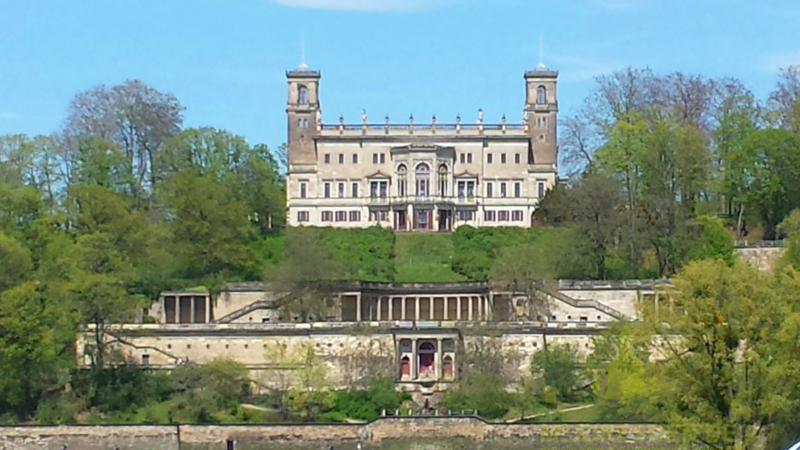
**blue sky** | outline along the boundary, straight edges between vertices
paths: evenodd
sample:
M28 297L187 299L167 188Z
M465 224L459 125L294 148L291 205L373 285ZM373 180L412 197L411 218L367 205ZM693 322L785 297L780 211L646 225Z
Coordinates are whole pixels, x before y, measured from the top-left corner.
M387 112L394 122L405 122L412 112L417 123L426 123L435 112L440 122L450 122L459 112L465 121L475 121L478 108L484 108L487 121L496 122L505 113L513 123L520 120L523 98L523 72L539 64L539 34L544 35L544 63L561 73L559 90L562 115L577 110L593 85L593 77L629 66L739 78L763 98L773 87L779 67L800 63L800 1L794 0L149 0L0 0L0 134L20 132L33 135L55 131L61 126L70 97L97 84L116 84L128 79L140 79L162 91L173 92L186 107L186 126L216 126L245 136L251 143L265 143L273 148L285 141L285 72L301 63L301 40L305 36L306 64L322 71L321 98L325 123L334 123L342 113L348 122L359 122L361 109L366 109L372 121L380 123Z

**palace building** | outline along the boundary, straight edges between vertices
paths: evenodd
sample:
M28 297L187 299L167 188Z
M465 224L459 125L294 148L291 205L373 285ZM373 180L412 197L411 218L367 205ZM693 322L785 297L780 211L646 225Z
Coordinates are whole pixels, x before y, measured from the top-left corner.
M521 123L508 123L504 115L500 124L484 124L482 109L478 111L477 121L463 124L460 117L449 123L439 123L435 115L424 123L416 122L413 115L404 123L392 122L388 116L381 123L371 122L363 111L360 124L346 124L342 116L336 124L323 124L320 94L321 73L302 64L296 69L286 73L288 84L287 118L288 122L288 158L287 191L288 225L330 226L345 228L360 228L378 225L401 231L433 230L450 231L461 225L530 227L536 206L547 190L555 184L557 175L557 73L540 64L536 69L525 73L525 100Z

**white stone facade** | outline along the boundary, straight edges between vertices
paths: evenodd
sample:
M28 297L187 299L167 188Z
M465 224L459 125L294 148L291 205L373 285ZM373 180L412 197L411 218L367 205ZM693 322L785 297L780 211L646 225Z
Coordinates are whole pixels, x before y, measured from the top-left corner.
M415 123L413 116L402 124L385 119L382 124L370 123L366 114L362 114L362 124L346 125L342 117L335 126L322 123L319 95L320 73L302 67L287 74L289 92L287 105L289 170L287 176L288 225L293 226L329 226L341 228L360 228L377 225L404 231L426 230L449 231L461 225L530 227L532 223L532 214L542 196L555 184L557 176L557 73L542 67L525 73L526 95L522 121L510 125L504 117L500 124L483 124L483 112L478 113L477 123L462 123L460 117L447 124L438 123L435 115L425 124Z

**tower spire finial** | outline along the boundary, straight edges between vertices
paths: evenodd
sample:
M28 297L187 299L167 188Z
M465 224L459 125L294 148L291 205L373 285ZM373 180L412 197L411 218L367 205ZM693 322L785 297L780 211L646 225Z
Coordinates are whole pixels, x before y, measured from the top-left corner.
M543 34L540 30L540 40L539 59L539 64L540 66L543 65Z
M301 63L298 68L297 70L302 71L308 71L309 69L305 61L305 40L304 33L301 38L301 59L302 57Z
M540 36L539 57L539 63L536 69L539 70L548 70L543 62L543 34L544 33L540 32Z

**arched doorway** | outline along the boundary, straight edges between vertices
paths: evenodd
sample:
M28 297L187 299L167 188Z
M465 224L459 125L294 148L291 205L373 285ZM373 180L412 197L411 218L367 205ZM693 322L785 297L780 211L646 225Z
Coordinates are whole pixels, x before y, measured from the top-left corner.
M435 375L435 359L436 349L434 344L430 342L424 342L419 345L418 354L418 363L420 377L430 377Z
M401 375L400 373L401 379L410 377L410 361L408 357L409 356L404 356L401 360Z
M449 379L453 379L453 362L452 358L448 355L443 359L442 368L444 378Z

